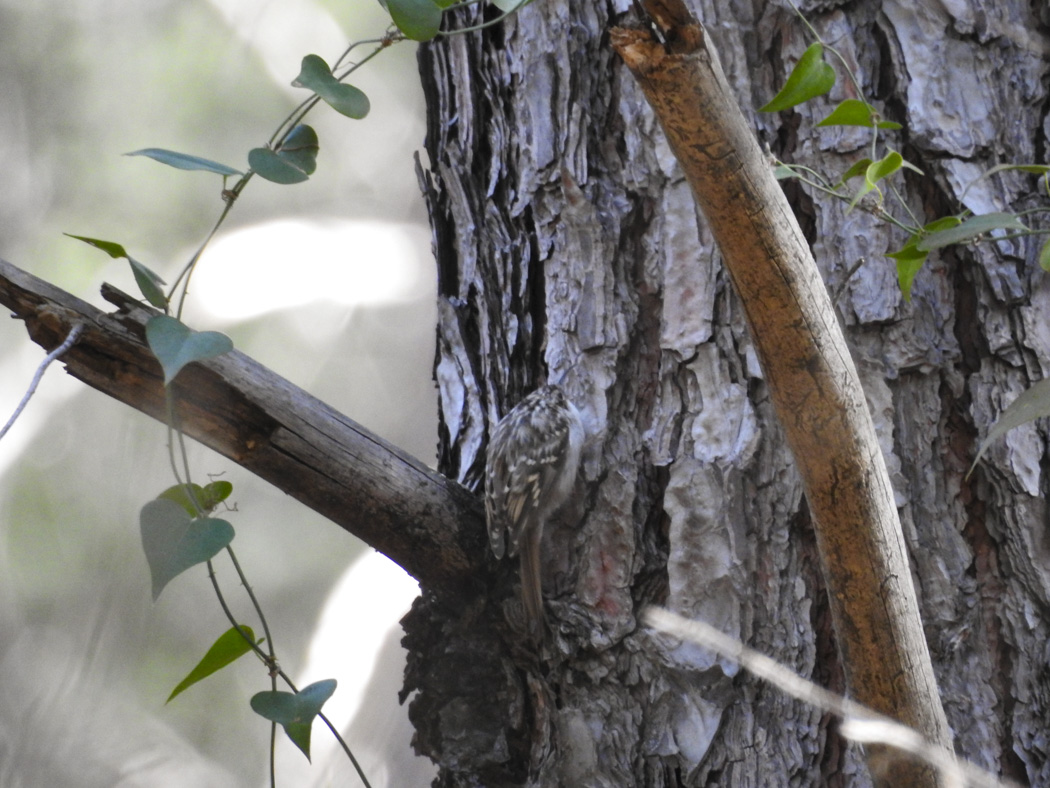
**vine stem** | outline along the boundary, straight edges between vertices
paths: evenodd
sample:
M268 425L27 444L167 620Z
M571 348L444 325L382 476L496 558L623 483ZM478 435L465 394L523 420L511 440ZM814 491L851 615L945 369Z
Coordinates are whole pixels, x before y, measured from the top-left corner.
M293 693L300 692L295 682L280 668L274 653L273 642L269 637L269 632L265 618L242 571L231 547L227 546L227 551L260 619L269 644L268 653L263 651L252 639L236 620L221 589L211 559L207 563L209 577L223 613L231 624L261 660L267 665L272 680L272 688L276 691L276 679L280 678ZM372 788L360 764L334 724L323 712L318 712L318 716L328 728L354 767L365 788ZM276 723L271 724L271 785L275 773L273 765L274 741Z

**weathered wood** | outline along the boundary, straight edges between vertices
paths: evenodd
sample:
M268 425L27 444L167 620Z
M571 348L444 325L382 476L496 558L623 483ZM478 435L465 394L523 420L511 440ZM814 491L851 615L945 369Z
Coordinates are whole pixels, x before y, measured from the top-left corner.
M480 502L462 486L434 472L244 354L234 351L217 358L185 367L174 382L179 424L185 433L271 483L390 557L439 597L462 588L483 572L486 547ZM48 351L58 346L78 321L86 326L82 336L61 358L71 376L159 420L167 421L162 372L144 341L144 324L155 312L110 286L103 286L103 296L119 308L110 315L0 259L0 301L24 322L32 339Z
M725 265L739 294L775 407L799 469L813 517L838 640L851 693L858 700L917 729L931 741L951 750L951 735L940 702L892 488L859 378L816 264L791 209L733 95L716 54L701 27L678 2L652 4L662 40L650 29L615 29L611 43L637 79L662 126L718 242ZM878 784L938 785L935 772L872 748L880 766L871 770Z

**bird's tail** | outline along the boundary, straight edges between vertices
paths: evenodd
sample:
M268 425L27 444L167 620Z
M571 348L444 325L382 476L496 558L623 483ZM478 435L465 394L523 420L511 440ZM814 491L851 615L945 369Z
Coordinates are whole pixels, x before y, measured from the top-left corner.
M534 527L524 540L520 552L520 566L523 604L527 626L534 642L541 642L545 637L546 625L543 605L541 571L541 542L542 530Z

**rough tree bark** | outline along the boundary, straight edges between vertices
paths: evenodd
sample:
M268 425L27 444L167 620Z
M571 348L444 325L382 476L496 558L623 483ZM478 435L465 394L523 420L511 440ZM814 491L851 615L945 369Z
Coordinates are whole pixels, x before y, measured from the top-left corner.
M546 540L548 608L558 630L552 652L539 657L514 648L513 569L492 588L489 604L448 612L426 594L405 623L413 654L408 681L419 746L443 766L442 784L717 785L864 785L871 781L855 748L843 745L830 721L697 650L655 640L636 628L637 607L653 601L706 620L833 689L844 685L803 491L770 406L767 385L706 226L641 94L609 49L607 29L630 18L629 3L533 3L505 25L469 36L440 39L420 52L429 105L427 192L439 265L439 381L442 409L442 471L472 484L484 459L485 427L543 378L563 382L596 431L578 485L578 500ZM1033 425L1014 433L970 482L963 477L978 437L1015 392L1044 375L1050 334L1037 317L1049 290L1034 260L1039 244L1015 241L932 256L905 304L884 254L904 242L888 225L787 183L785 188L838 306L892 477L931 653L958 753L997 773L1037 785L1050 780L1044 720L1050 717L1050 678L1045 671L1050 573L1047 558L1043 432ZM891 143L926 174L905 177L901 199L925 221L966 206L979 213L1019 204L1031 186L1023 176L999 176L962 191L981 170L1005 161L1035 161L1045 153L1047 20L1017 1L963 8L891 2L803 9L825 39L842 51L880 112L906 127ZM694 3L753 127L778 156L836 174L864 153L864 131L813 128L830 107L820 103L770 118L748 110L767 101L810 40L789 9L773 3ZM832 100L851 97L840 78Z
M691 194L633 81L610 51L605 30L628 20L630 5L539 1L502 26L436 41L420 53L431 106L425 189L434 222L441 296L437 374L442 396L443 471L474 485L484 454L485 426L543 377L564 382L594 429L576 497L547 539L548 614L557 628L550 651L538 656L517 645L514 569L480 564L482 531L462 538L461 551L479 570L466 596L431 585L405 623L412 654L407 682L420 748L442 764L442 785L866 785L871 781L855 748L844 746L830 721L699 650L648 636L636 628L635 610L652 600L706 620L829 687L844 686L807 508L736 300ZM958 753L996 772L1035 785L1048 784L1050 545L1047 540L1045 430L1034 424L1012 431L969 481L964 477L978 438L1015 394L1047 373L1049 287L1036 262L1038 242L1020 239L933 255L904 303L883 254L904 240L881 222L787 183L785 189L838 306L890 470L937 678ZM838 7L815 2L808 18L847 57L879 111L906 127L892 143L925 172L904 178L902 200L925 220L966 207L978 213L1027 204L1034 187L1023 174L1004 174L965 186L990 165L1046 159L1049 12L1020 2L926 5L887 1ZM693 8L705 23L744 111L770 97L809 41L790 11L777 5L696 3ZM748 113L760 136L781 158L840 173L864 148L864 132L813 128L826 109L818 103L774 118ZM465 518L477 520L477 506L449 487ZM849 96L841 81L831 100Z

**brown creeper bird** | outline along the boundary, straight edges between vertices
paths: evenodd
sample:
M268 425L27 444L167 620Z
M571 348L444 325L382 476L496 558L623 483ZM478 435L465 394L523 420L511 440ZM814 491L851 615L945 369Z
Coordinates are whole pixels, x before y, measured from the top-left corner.
M558 386L544 386L524 398L498 423L490 438L486 466L485 502L490 547L497 558L502 558L505 551L512 557L520 551L520 564L523 604L529 629L534 639L542 639L545 631L540 565L541 538L546 521L566 501L574 486L585 435L581 414Z

